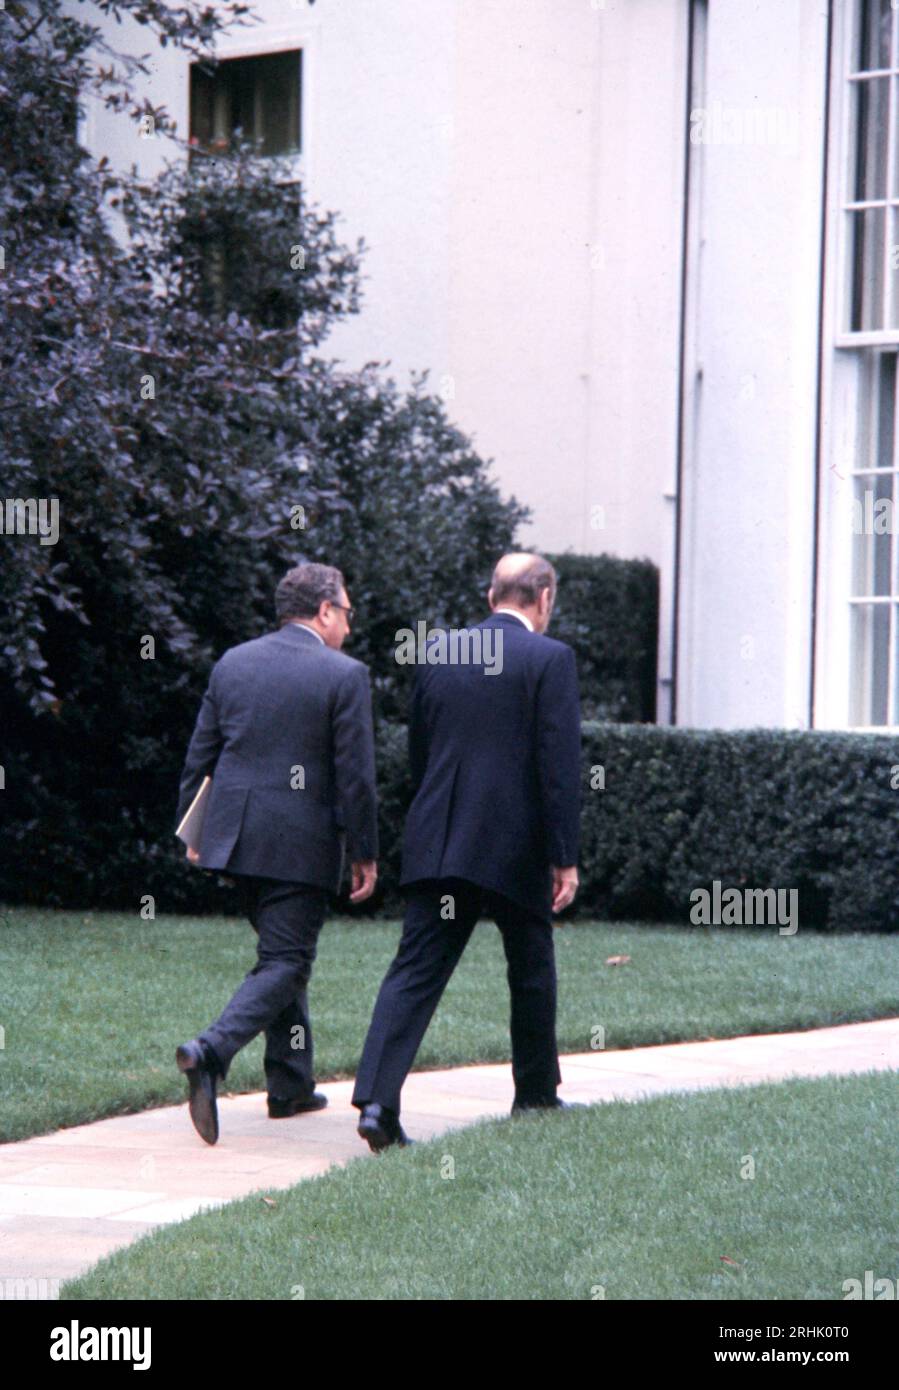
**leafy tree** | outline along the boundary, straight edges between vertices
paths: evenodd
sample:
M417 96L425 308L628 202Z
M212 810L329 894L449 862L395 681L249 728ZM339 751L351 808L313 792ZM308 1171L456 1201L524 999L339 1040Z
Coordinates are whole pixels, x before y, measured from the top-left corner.
M478 611L495 555L510 545L524 509L500 497L482 461L420 377L403 391L373 363L353 374L320 354L329 326L359 308L363 243L340 245L333 215L310 206L279 164L244 149L183 159L153 184L113 172L77 144L77 94L92 90L117 109L166 125L167 114L132 99L128 83L138 65L105 53L98 28L49 0L27 7L12 0L0 19L0 129L4 175L0 203L5 269L0 278L4 396L0 406L2 499L59 499L59 539L5 533L0 583L6 832L0 896L48 902L135 903L139 893L154 893L161 908L212 900L206 878L183 868L170 832L179 766L211 662L225 647L271 628L273 584L300 556L339 564L361 615L352 650L374 667L379 710L392 716L403 711L402 669L393 660L395 630L418 620L462 622ZM138 18L163 41L202 51L222 23L241 19L245 6L171 10L153 0L96 0L95 11ZM131 238L119 241L110 229L110 209L123 215Z

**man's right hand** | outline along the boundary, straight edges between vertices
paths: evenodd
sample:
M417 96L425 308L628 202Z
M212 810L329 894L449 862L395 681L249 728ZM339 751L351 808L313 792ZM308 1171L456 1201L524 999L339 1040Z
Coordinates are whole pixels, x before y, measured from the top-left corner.
M377 861L365 861L352 864L352 890L350 894L350 903L356 903L361 902L370 897L375 888L377 880Z
M576 866L564 867L552 866L553 891L552 910L554 914L561 911L573 901L578 887L578 875Z

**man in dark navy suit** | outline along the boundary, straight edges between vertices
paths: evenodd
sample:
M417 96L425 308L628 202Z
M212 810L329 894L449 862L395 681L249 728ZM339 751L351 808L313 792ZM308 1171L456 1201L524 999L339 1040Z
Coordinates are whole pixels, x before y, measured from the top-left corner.
M415 794L405 826L401 883L407 888L407 907L399 949L381 986L357 1075L352 1103L361 1111L358 1131L374 1151L409 1142L399 1122L400 1091L437 1004L480 916L491 915L502 933L510 987L514 1113L534 1108L563 1108L555 1092L560 1080L555 1032L556 982L551 916L569 905L576 893L580 794L580 709L574 652L568 646L545 636L555 596L556 575L548 561L533 554L509 554L497 564L488 598L493 615L455 641L434 639L417 665L410 717L410 756Z
M341 573L331 566L308 563L287 572L274 595L280 630L227 650L213 669L186 757L177 816L179 823L207 773L213 777L198 848L187 853L199 866L236 876L244 889L247 911L257 935L258 961L217 1020L195 1039L176 1048L176 1062L188 1078L190 1113L199 1134L212 1145L218 1138L216 1087L237 1051L263 1030L267 1039L264 1060L270 1117L282 1118L322 1108L328 1101L314 1089L312 1037L305 994L330 893L338 892L345 857L352 861L352 903L371 895L376 883L377 827L371 695L367 667L340 652L352 614Z

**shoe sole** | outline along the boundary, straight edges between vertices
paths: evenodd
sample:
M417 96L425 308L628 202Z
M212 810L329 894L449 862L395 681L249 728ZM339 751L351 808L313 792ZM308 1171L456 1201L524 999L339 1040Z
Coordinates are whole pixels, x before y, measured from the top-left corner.
M379 1125L371 1121L367 1122L362 1120L357 1127L357 1134L367 1141L372 1151L378 1153L391 1146L407 1147L414 1141L407 1139L393 1138Z
M188 1106L191 1119L198 1134L208 1145L215 1145L219 1136L218 1117L214 1097L211 1101L203 1086L203 1069L199 1066L195 1057L181 1046L176 1049L176 1065L187 1077L189 1088Z
M270 1109L268 1110L269 1118L276 1119L291 1118L300 1115L311 1113L325 1109L328 1102L324 1104L306 1105L299 1109L283 1112L274 1112Z
M379 1153L391 1145L391 1141L389 1137L381 1127L371 1122L360 1121L357 1130L358 1135L368 1142L370 1148L373 1152Z

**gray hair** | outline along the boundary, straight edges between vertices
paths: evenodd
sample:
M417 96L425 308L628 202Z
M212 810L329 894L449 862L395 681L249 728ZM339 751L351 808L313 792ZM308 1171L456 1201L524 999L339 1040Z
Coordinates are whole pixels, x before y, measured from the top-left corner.
M556 586L556 573L552 564L541 556L534 556L531 562L516 569L499 563L494 571L491 585L493 605L498 607L508 602L525 607L536 605L542 590L549 589L551 598L555 598Z
M344 582L341 572L333 566L310 562L301 564L288 571L277 585L275 593L275 606L277 619L281 625L293 618L310 618L317 615L322 602L328 600L339 605Z

